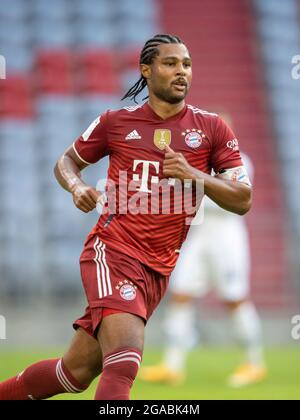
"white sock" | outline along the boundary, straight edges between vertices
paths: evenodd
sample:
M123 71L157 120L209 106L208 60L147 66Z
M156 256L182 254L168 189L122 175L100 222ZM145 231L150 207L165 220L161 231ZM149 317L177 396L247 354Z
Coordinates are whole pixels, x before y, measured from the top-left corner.
M232 319L234 328L235 336L238 341L245 350L246 359L247 363L249 363L260 366L264 366L264 361L262 339L262 334L261 323L255 307L252 302L246 302L241 304L238 308L232 311Z
M196 344L197 338L197 334L194 321L195 321L195 309L193 303L173 303L169 305L164 322L164 330L167 341L163 360L165 365L172 370L179 372L183 372L185 369L188 351Z

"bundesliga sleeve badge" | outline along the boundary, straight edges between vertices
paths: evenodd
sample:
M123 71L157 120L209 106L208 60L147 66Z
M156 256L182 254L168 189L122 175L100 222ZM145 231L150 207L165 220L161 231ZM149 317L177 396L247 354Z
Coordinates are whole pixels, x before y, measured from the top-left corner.
M185 136L185 142L189 147L194 149L200 147L202 143L202 140L206 137L204 133L200 130L192 129L193 130L187 129L183 132L182 131L182 135Z

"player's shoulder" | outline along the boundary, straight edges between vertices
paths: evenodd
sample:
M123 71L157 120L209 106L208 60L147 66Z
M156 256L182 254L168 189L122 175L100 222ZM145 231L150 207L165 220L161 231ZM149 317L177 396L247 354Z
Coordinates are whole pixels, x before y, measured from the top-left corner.
M212 112L202 109L190 104L187 104L188 112L200 118L202 118L206 120L215 120L220 116L216 113Z
M107 111L109 118L118 118L122 116L134 115L138 113L141 110L142 106L143 105L138 105L134 106L126 106L118 109L112 110L111 109Z

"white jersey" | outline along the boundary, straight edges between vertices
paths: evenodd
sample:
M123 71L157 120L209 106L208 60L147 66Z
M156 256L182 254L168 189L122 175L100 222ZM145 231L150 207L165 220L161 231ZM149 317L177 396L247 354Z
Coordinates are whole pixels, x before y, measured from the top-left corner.
M244 217L235 214L222 209L206 196L204 207L204 220L202 225L192 225L186 241L183 245L178 262L171 277L170 288L173 293L183 294L197 297L204 296L211 288L215 289L221 298L228 301L235 301L244 299L249 294L249 276L250 256L248 234ZM247 155L242 155L243 161L249 175L253 180L253 167Z

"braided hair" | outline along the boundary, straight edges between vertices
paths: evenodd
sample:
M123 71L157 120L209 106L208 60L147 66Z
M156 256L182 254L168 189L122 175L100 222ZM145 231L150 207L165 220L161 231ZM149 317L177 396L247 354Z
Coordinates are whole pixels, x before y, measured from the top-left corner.
M146 42L141 52L140 57L139 64L151 64L154 58L159 55L159 51L157 47L161 44L182 44L183 42L178 36L167 34L158 34L153 37ZM140 79L132 86L122 98L121 100L128 98L133 99L135 103L137 103L136 98L139 93L147 86L147 82L143 75L141 75ZM147 95L143 100L147 99L148 97Z

